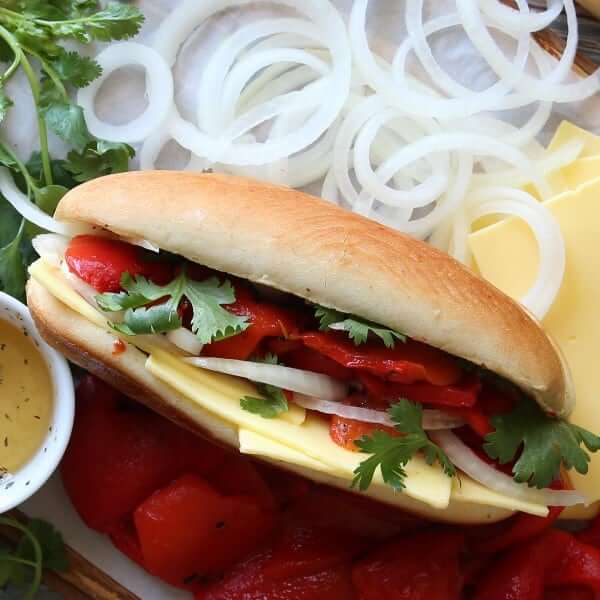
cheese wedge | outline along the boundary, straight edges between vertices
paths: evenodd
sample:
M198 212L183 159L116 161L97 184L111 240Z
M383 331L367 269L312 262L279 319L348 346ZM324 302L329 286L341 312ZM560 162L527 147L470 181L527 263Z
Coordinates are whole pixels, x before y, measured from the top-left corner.
M556 301L543 322L544 328L555 338L566 357L572 371L576 387L577 403L570 420L592 431L600 431L600 372L598 368L598 351L600 344L600 320L598 312L600 305L600 254L599 238L600 229L600 177L545 203L560 224L566 247L567 261L563 284ZM539 259L535 239L525 223L516 219L510 219L471 234L468 242L481 275L513 297L518 298L527 290L535 276ZM589 472L586 476L571 471L571 478L576 488L593 501L600 501L600 456L592 455Z
M600 137L588 131L578 127L572 123L566 120L561 122L548 146L549 151L557 150L569 142L578 140L583 142L584 146L578 158L580 159L590 157L600 156Z

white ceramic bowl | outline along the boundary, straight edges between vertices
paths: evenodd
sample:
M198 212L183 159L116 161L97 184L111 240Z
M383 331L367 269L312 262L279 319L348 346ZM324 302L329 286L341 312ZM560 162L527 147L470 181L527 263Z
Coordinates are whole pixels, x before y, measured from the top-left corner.
M35 493L48 479L57 467L67 446L72 430L74 415L74 388L72 376L67 362L64 357L46 343L36 329L28 309L25 305L5 293L0 292L0 320L6 321L21 329L25 329L47 364L53 389L53 407L49 430L39 449L24 466L15 473L0 479L0 514L14 508Z

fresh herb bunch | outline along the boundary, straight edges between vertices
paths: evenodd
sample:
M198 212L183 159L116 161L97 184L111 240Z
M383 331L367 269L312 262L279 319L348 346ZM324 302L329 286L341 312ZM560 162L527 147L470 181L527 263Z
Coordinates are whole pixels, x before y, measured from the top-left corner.
M44 568L56 571L65 571L69 568L65 547L61 534L49 523L39 519L32 519L26 524L9 517L0 517L0 525L21 531L22 535L15 548L0 545L0 598L20 598L27 600L40 597L42 574Z
M263 397L245 396L240 400L240 404L241 408L249 412L259 415L264 418L274 418L282 413L287 412L289 408L286 396L283 390L276 386L268 384L257 384L257 388ZM257 362L274 365L281 364L276 354L268 353L262 358L253 359Z
M365 343L370 333L380 338L388 349L394 348L396 340L406 342L406 336L393 330L364 319L351 315L346 314L333 309L315 305L315 316L319 321L319 329L324 331L328 329L346 331L351 339L357 346Z
M0 122L5 118L13 103L6 90L6 83L21 69L26 77L35 106L40 148L27 163L21 161L7 143L0 138L0 165L9 169L17 184L28 197L43 210L51 215L63 194L78 183L106 174L125 171L134 152L129 145L95 139L88 131L81 108L71 100L71 91L87 85L102 73L97 61L64 47L65 40L88 44L94 41L122 40L136 35L144 18L137 8L114 1L101 10L96 0L0 0L0 60L8 66L0 78ZM26 267L34 257L29 241L39 230L23 221L5 201L0 204L0 289L18 298L23 298ZM52 131L73 148L64 159L53 159L49 152L48 130Z

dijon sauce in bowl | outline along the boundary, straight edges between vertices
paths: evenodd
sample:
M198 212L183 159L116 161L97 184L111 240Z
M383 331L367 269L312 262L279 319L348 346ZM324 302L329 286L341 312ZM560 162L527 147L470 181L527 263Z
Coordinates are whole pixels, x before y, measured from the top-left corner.
M13 298L0 292L0 513L7 511L24 501L42 486L56 468L66 448L72 429L74 410L74 388L69 366L64 358L44 342L35 328L27 307Z

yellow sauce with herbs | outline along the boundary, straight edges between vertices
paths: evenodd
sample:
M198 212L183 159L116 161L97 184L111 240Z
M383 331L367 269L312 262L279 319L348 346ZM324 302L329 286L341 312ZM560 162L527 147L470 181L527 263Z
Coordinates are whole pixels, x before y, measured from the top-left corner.
M33 456L40 447L49 429L53 403L52 384L47 366L41 354L25 330L16 327L6 321L0 320L0 476L7 473L15 473Z

